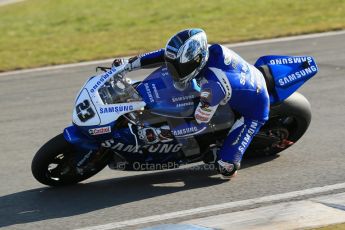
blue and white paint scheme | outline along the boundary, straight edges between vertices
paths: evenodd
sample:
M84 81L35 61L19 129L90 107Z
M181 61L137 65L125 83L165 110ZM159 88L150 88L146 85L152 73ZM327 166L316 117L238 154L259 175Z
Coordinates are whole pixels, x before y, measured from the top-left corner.
M195 80L183 91L177 90L173 85L172 79L165 67L158 68L140 83L136 83L133 89L139 98L133 101L119 101L118 103L106 104L100 95L100 90L113 76L123 72L124 65L112 69L105 73L90 78L82 88L76 99L73 114L73 125L64 129L64 135L67 141L72 143L80 149L88 150L92 149L96 150L101 146L111 149L120 154L129 161L154 162L163 162L178 161L178 153L182 151L183 145L177 139L201 136L206 132L214 132L213 127L217 127L222 130L230 129L234 121L234 113L228 105L220 105L209 124L197 124L194 119L194 113L200 101L200 87ZM255 67L267 65L274 80L274 89L269 96L272 105L285 100L309 79L317 73L318 68L313 58L308 56L302 57L278 56L263 56L256 61ZM154 122L145 121L145 126L150 127L142 130L130 124L121 128L115 128L119 118L125 114L146 109L149 113ZM138 134L144 135L152 129L158 129L150 134L158 136L167 130L157 126L157 119L161 125L167 126L167 119L179 121L170 131L173 137L159 140L149 140L152 144L147 144L148 139L142 140ZM233 62L230 56L223 65L228 65ZM93 116L89 115L88 108L94 112ZM100 135L93 135L99 131Z
M285 100L287 98L318 72L318 68L312 56L283 56L271 55L261 57L256 61L255 66L258 67L265 65L267 65L273 77L275 85L275 91L270 96L271 105L272 104Z
M99 93L99 89L106 83L115 75L124 71L122 66L115 68L113 68L105 73L92 77L85 84L77 97L75 101L75 106L73 112L73 116L72 120L75 125L83 127L96 126L104 126L116 121L119 117L127 113L143 109L146 104L144 101L136 101L125 103L105 104L101 98ZM78 105L82 105L86 101L90 102L83 107L90 107L95 114L96 115L86 121L81 120L78 114ZM83 110L82 113L87 113L87 110Z

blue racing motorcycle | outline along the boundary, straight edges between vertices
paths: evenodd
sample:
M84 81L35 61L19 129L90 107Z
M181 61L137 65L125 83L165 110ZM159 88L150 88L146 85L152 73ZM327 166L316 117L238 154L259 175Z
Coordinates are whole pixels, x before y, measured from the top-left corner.
M99 67L104 73L89 78L80 91L76 99L73 114L73 124L41 147L36 154L32 162L32 174L41 183L51 186L60 186L78 183L96 174L108 165L111 169L122 170L154 170L175 168L187 164L202 161L210 163L209 156L221 146L224 139L231 128L238 114L226 105L219 106L211 121L202 127L198 126L193 117L194 111L198 104L200 88L197 80L193 80L186 90L180 91L174 88L171 77L165 67L158 68L141 82L132 82L127 78L122 65L114 68ZM309 56L265 56L258 59L255 65L264 75L269 93L271 105L270 112L270 118L255 137L244 155L251 156L274 155L284 150L300 139L307 129L311 120L311 111L309 102L305 97L295 91L309 79L317 73L318 69L314 59Z

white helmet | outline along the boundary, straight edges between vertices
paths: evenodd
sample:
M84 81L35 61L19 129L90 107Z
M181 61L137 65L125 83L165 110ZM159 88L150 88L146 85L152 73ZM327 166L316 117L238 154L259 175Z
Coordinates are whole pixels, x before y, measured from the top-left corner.
M164 56L168 71L173 78L175 88L183 90L188 84L188 82L198 75L205 65L207 61L209 56L206 33L201 29L188 29L179 32L175 35L169 39L165 49L165 54Z

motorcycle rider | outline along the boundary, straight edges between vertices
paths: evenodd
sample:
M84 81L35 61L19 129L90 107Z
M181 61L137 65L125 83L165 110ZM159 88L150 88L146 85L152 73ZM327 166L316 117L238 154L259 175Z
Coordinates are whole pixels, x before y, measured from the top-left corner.
M194 113L195 120L200 124L209 122L217 109L218 106L228 104L236 113L240 115L233 125L215 159L215 163L219 172L225 177L229 178L236 175L237 171L240 167L242 157L252 139L262 126L268 120L269 108L269 97L264 78L261 72L252 65L248 63L237 54L229 49L219 44L208 45L206 34L202 29L195 29L193 28L180 31L169 39L165 48L130 58L126 66L126 70L130 71L142 68L148 68L159 67L164 63L173 79L175 89L182 91L188 86L195 77L200 83L200 102ZM123 59L115 59L113 64L117 66L123 63Z

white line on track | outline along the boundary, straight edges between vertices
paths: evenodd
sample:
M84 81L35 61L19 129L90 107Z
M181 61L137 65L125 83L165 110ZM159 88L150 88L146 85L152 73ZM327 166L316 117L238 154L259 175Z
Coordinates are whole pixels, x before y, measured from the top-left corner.
M342 31L335 31L320 33L311 34L294 36L288 37L269 39L255 41L251 41L238 43L229 44L225 44L225 46L232 48L233 47L238 47L265 44L281 42L286 42L291 41L308 39L324 37L341 35L345 34L345 30L340 30ZM104 59L106 60L101 60L85 62L68 64L59 65L44 67L29 69L12 71L8 72L0 73L0 77L2 76L11 75L31 73L42 71L57 70L68 68L76 67L80 67L84 66L102 64L109 64L114 60L112 59Z
M76 230L104 230L115 229L138 225L154 222L172 219L184 217L191 216L198 214L207 213L216 211L220 211L232 208L236 208L243 207L251 205L256 205L271 202L283 201L284 200L296 198L308 195L312 195L321 193L326 192L330 192L336 190L345 188L345 183L341 183L337 184L320 187L317 187L304 190L297 191L267 196L251 199L239 201L225 203L221 204L202 207L192 209L173 212L164 214L156 215L140 218L117 222L110 223L102 225L94 226L87 227L78 229Z
M16 3L24 1L25 0L0 0L0 6L2 6Z
M345 30L340 30L342 31L334 31L319 33L310 34L293 36L287 37L283 37L279 38L267 39L254 41L242 42L240 43L226 44L227 47L238 47L255 45L266 44L272 43L283 42L299 40L309 39L325 37L341 35L345 34Z

